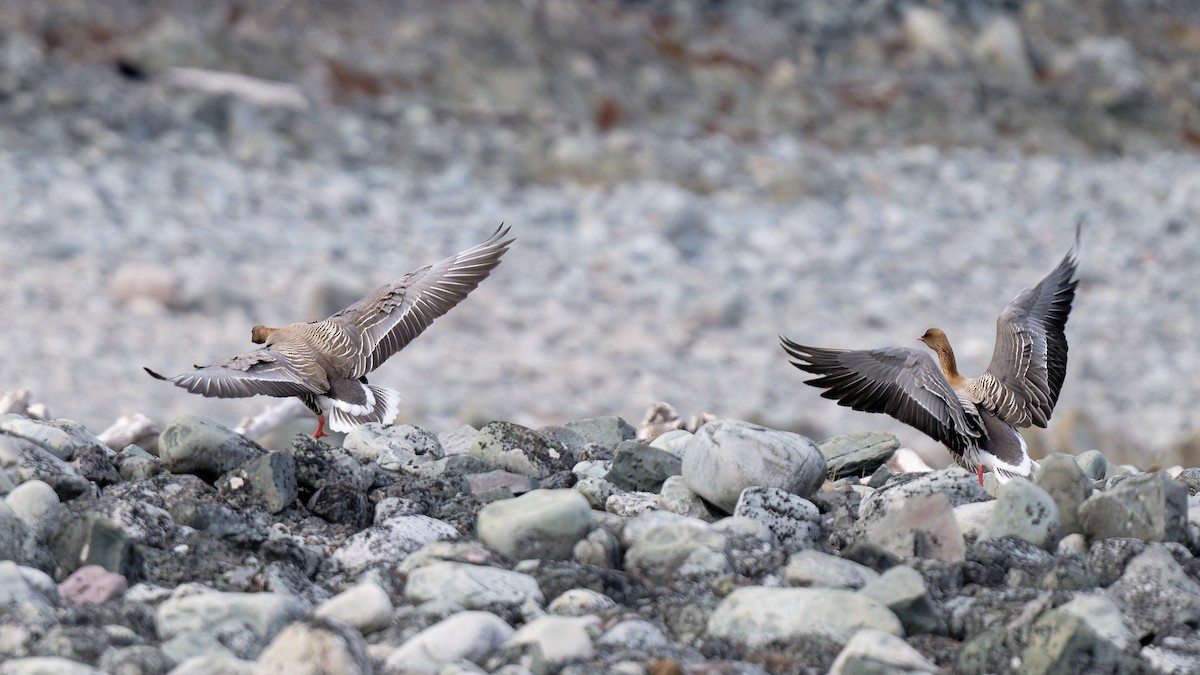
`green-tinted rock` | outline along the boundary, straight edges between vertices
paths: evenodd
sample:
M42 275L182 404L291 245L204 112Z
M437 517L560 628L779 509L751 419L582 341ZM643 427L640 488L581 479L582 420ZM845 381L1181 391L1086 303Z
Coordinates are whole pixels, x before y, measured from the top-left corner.
M871 475L888 460L899 446L899 441L893 434L882 432L859 432L832 437L818 444L818 448L826 460L828 479L835 480L849 476L859 477Z
M610 482L627 491L658 492L667 478L681 474L682 461L667 451L645 445L635 441L623 441L617 446L610 470L606 477Z

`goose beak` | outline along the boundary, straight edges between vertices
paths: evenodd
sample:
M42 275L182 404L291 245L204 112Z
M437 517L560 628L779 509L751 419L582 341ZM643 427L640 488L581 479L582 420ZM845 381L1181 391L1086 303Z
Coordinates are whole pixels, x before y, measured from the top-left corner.
M924 340L925 339L921 336L918 336L916 339L923 342Z

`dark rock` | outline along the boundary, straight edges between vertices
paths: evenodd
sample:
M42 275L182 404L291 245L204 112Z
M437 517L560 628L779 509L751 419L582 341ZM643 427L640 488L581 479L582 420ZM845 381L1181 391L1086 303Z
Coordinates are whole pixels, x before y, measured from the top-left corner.
M569 453L577 458L582 450L591 442L574 430L565 426L556 426L552 425L538 428L537 431L545 437L565 448Z
M989 586L1002 583L1010 570L1019 569L1032 575L1041 574L1055 564L1054 556L1035 544L1016 537L999 538L975 542L967 550L967 560L978 565L963 568L967 581Z
M71 461L77 472L86 479L93 482L102 487L121 482L121 477L117 470L109 460L107 449L99 445L89 445L75 452Z
M314 491L305 504L309 511L331 523L347 524L357 529L365 526L372 521L373 510L367 495L357 484L347 481L328 483Z
M186 415L175 419L164 428L159 437L160 457L167 469L173 473L191 473L210 481L256 457L266 454L265 450L256 443L209 419L192 415Z
M41 480L53 488L61 501L67 501L92 490L92 484L71 465L40 446L27 440L0 433L0 465L18 484L33 479Z
M1090 538L1134 537L1146 541L1162 541L1183 542L1187 541L1187 488L1160 471L1154 474L1140 474L1130 476L1103 492L1093 493L1078 509L1080 526Z
M291 453L284 451L276 451L254 458L232 471L220 477L215 484L220 493L235 507L242 508L249 504L258 504L266 508L272 513L279 513L292 504L298 494L295 465Z
M187 499L170 501L168 509L172 519L177 524L205 532L239 545L252 545L262 541L266 536L265 530L247 517L244 511L235 511L222 504Z
M852 476L859 477L873 474L888 460L899 446L899 442L893 434L882 432L860 432L833 437L822 442L817 446L827 463L827 475L831 481Z
M560 470L540 480L538 485L543 489L569 489L575 486L578 481L578 476L570 470Z
M291 452L294 462L296 480L301 498L306 499L313 493L325 486L336 483L347 483L355 485L362 491L367 491L374 477L372 472L362 464L360 460L345 450L331 446L304 434L298 434L292 439Z
M610 482L627 491L658 492L668 477L682 474L682 460L665 451L634 441L627 440L620 443L616 448L612 462L612 466L606 477Z

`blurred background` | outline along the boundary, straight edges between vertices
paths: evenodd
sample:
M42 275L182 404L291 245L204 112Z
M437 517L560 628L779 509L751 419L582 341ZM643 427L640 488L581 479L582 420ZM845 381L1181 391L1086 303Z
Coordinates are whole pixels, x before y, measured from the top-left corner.
M1067 331L1071 347L1067 381L1050 430L1029 436L1036 451L1100 449L1118 462L1200 465L1200 270L1200 4L1149 0L785 1L432 0L412 2L2 1L0 21L0 392L26 388L56 416L76 419L98 432L124 413L141 412L164 424L177 414L200 413L231 426L275 401L204 399L146 376L142 365L171 374L250 350L250 326L321 318L376 287L482 240L503 220L519 240L484 285L371 378L403 392L401 420L438 432L459 423L503 419L534 425L616 413L637 424L649 404L667 400L685 416L706 411L823 437L874 428L895 431L907 445L946 459L936 442L884 416L855 413L822 398L786 360L776 335L815 345L855 348L911 344L930 325L947 330L966 375L979 374L990 358L996 316L1017 292L1042 278L1070 248L1076 221L1084 221L1081 285Z

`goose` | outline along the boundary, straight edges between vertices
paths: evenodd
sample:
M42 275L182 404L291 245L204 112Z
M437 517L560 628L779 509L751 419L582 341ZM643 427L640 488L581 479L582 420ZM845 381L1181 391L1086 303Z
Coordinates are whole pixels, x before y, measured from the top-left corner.
M781 344L796 368L818 376L804 382L824 390L821 395L856 410L887 414L919 430L947 446L957 463L969 471L976 471L981 485L986 467L1002 484L1015 476L1032 480L1039 469L1018 429L1035 425L1045 428L1057 401L1065 378L1068 348L1064 331L1078 282L1076 275L1080 231L1077 226L1074 245L1053 270L1037 284L1021 291L1005 308L997 319L994 352L985 372L976 378L960 374L951 344L944 330L930 327L919 339L936 355L936 362L923 350L897 346L855 350L822 348L803 345L781 336Z
M204 397L237 398L262 394L275 397L298 397L319 418L314 438L325 437L326 417L331 430L343 433L368 422L390 423L398 413L400 397L396 390L367 383L366 375L410 343L434 321L463 300L496 267L514 239L504 239L511 229L501 225L487 240L478 245L409 273L321 321L294 323L281 328L253 326L251 340L263 348L168 378L146 367L152 378L168 381Z

